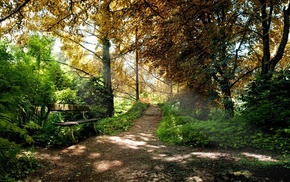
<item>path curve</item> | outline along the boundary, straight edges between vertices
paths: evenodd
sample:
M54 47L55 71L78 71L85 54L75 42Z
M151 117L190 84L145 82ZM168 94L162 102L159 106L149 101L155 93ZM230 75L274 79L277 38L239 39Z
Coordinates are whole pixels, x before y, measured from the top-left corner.
M37 152L37 156L45 166L28 177L24 182L43 182L60 181L67 182L71 181L76 182L107 182L123 182L174 181L178 182L187 181L195 181L199 182L206 181L222 181L227 180L223 177L218 179L216 174L221 172L219 166L224 161L235 163L236 157L230 152L209 151L202 149L193 149L192 147L178 146L172 146L159 141L155 134L158 123L161 118L161 111L157 106L152 105L143 113L142 117L135 121L133 127L128 131L116 136L99 136L90 138L75 145L62 149L42 149Z

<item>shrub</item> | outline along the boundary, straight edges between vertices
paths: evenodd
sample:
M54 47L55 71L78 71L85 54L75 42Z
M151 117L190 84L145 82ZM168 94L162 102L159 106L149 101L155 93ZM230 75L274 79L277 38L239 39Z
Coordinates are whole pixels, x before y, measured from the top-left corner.
M267 129L274 128L286 127L290 126L290 104L289 106L290 98L290 89L289 91L290 83L289 79L290 75L290 70L286 70L275 74L271 80L264 80L259 78L249 86L248 90L243 97L243 101L245 102L243 116L250 122L265 128Z
M24 178L28 173L32 172L35 167L37 166L37 162L36 161L29 152L25 152L21 151L21 147L18 145L12 142L10 142L6 139L0 138L0 164L1 162L0 169L0 181L16 181L16 180Z
M8 139L9 141L13 141L17 143L26 143L31 144L34 142L33 138L29 135L28 134L26 130L21 128L17 126L17 124L9 122L5 120L1 120L1 117L0 119L0 137Z
M280 153L289 153L290 147L288 144L290 141L290 129L280 129L278 130L274 129L270 132L266 132L258 127L249 123L249 122L242 117L237 116L230 120L224 120L222 114L219 118L219 110L212 111L210 115L211 120L202 121L186 116L181 116L176 109L169 106L161 105L163 113L163 117L157 129L157 136L163 141L175 144L180 144L198 146L207 147L230 148L239 149L251 147L252 148L270 151L280 151Z

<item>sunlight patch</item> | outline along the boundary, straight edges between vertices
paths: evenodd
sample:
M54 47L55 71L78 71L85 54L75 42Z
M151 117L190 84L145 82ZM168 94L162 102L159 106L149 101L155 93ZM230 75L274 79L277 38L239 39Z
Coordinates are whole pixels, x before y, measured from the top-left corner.
M170 162L178 161L182 161L192 157L192 154L180 155L169 156L166 154L159 154L158 156L154 157L153 158L153 159L162 160Z
M148 140L149 142L152 137L152 135L148 135L141 133L137 136L138 135L126 135L122 137L127 139L134 140L143 140L147 142Z
M56 161L56 160L60 160L62 158L59 156L53 156L50 154L41 154L41 157L45 159Z
M102 155L99 153L90 153L88 157L90 159L95 159L100 157Z
M72 146L71 146L67 148L62 151L64 153L69 153L75 155L79 155L85 152L86 146L78 145L74 145Z
M155 140L153 135L151 134L139 133L141 134L139 134L142 139L146 141L154 140L153 141Z
M204 158L217 159L221 157L228 157L229 155L230 154L215 152L193 152L192 155L194 155L199 158Z
M253 154L245 152L241 154L245 155L247 157L251 157L256 159L260 161L267 162L276 162L278 161L274 159L270 156L255 154Z
M120 145L124 145L129 148L136 149L138 149L138 146L142 146L146 145L146 142L141 141L137 141L126 139L121 138L116 136L112 136L108 138L110 139L114 142L112 143L116 143Z
M104 160L105 161L96 162L94 163L94 167L97 172L104 172L110 170L111 168L121 166L123 163L120 161L116 160L112 161Z
M198 176L192 176L194 177L190 177L186 178L186 181L192 181L199 182L203 182L203 180Z

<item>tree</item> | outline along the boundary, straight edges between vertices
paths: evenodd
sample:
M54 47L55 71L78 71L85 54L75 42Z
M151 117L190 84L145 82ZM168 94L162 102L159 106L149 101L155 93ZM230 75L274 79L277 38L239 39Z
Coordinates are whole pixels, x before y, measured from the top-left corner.
M233 116L234 108L232 90L236 84L257 66L251 63L243 56L242 51L247 49L246 43L249 39L247 26L252 20L252 18L246 19L242 19L241 13L238 11L242 6L240 2L234 2L227 0L223 1L201 1L197 2L193 1L175 1L170 3L166 3L165 7L161 6L164 18L158 18L152 21L153 33L147 34L146 33L142 49L142 57L152 62L152 66L161 70L161 73L174 82L181 83L191 92L207 100L209 93L215 100L217 95L221 96L221 101L230 118Z
M270 79L272 76L278 63L282 60L285 50L286 45L288 41L290 24L290 2L284 0L278 1L274 1L258 0L260 1L255 3L259 6L260 11L261 15L260 21L261 25L261 31L260 37L262 41L262 65L261 74L262 78L266 79ZM280 34L281 31L283 35L279 37L281 41L277 42L271 42L272 37L278 36L274 34ZM276 22L280 20L280 22L282 18L283 26L279 26L278 33L277 31L277 27L271 26ZM288 7L282 7L288 2ZM274 45L278 44L278 46Z
M249 77L261 66L262 74L272 72L284 53L289 31L289 13L286 7L282 10L288 1L238 1L224 0L222 1L178 1L162 3L161 1L156 2L152 2L157 8L161 16L156 16L151 19L147 19L148 23L139 29L143 33L144 39L142 46L142 56L148 62L152 62L152 67L158 68L163 75L172 80L178 83L183 83L188 89L201 97L207 98L209 92L212 98L216 99L217 93L221 99L220 101L228 114L231 118L234 113L233 91L243 87L249 81ZM279 42L277 31L281 31L270 24L275 24L282 28L283 33L280 39L279 47L273 44ZM260 46L263 53L263 57L260 62L258 50ZM276 49L276 56L270 56L271 52L275 52ZM149 25L153 31L147 32ZM282 12L283 10L283 23L281 23ZM280 25L284 23L284 27Z
M112 96L108 98L106 106L108 112L108 116L112 116L114 112L114 101L112 85L111 70L111 57L110 48L112 42L116 43L121 39L119 33L118 34L120 25L125 17L126 17L125 13L126 5L129 3L117 1L104 1L100 2L90 1L75 3L70 4L70 13L63 19L55 19L51 21L46 25L44 21L45 27L50 31L61 38L66 41L70 41L78 45L93 54L94 58L101 60L103 66L102 71L102 76L104 80L105 87ZM85 44L89 43L84 38L90 37L94 39L93 43L97 43L97 46L95 46L95 50L88 49ZM98 47L98 43L103 47L99 53ZM52 13L58 13L51 9L48 10ZM68 31L64 30L63 31L63 27L67 27ZM70 18L71 15L74 18ZM72 49L67 51L73 51Z

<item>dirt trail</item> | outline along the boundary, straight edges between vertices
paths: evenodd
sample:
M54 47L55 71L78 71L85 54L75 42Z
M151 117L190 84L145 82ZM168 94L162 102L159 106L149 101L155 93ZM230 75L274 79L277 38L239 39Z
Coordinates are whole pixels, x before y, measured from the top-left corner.
M159 108L153 105L148 108L141 117L135 122L133 127L128 131L116 136L103 136L93 137L77 144L64 149L53 150L51 149L42 149L37 151L37 155L41 162L45 165L36 172L23 181L29 182L74 181L86 182L87 181L102 182L109 181L107 182L152 181L174 181L178 182L185 181L195 181L199 182L206 181L227 181L232 179L231 174L228 170L230 168L236 168L235 163L237 159L236 154L228 151L220 152L181 146L171 146L159 141L155 134L157 126L161 116L161 112ZM251 172L243 169L239 169L243 176Z

